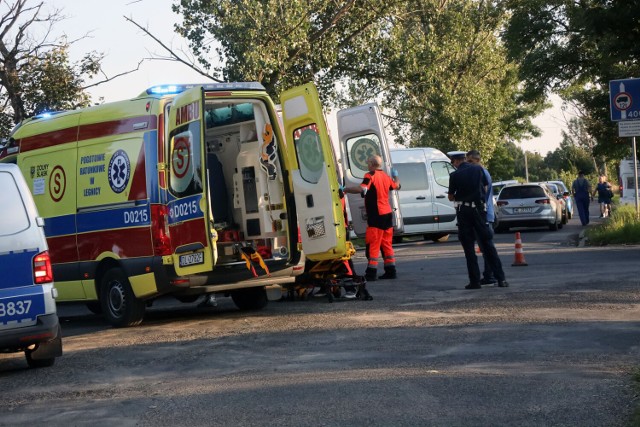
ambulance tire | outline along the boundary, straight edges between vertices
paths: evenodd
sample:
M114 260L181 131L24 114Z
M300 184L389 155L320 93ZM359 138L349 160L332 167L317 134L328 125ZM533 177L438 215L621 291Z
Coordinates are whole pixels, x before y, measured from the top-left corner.
M245 288L236 290L231 293L232 300L240 310L258 310L263 308L267 305L268 301L266 290L262 287L254 287L250 288Z
M145 302L136 298L125 273L119 268L112 268L106 272L101 281L100 294L100 299L103 313L109 323L115 327L125 327L139 325L143 320L145 309Z

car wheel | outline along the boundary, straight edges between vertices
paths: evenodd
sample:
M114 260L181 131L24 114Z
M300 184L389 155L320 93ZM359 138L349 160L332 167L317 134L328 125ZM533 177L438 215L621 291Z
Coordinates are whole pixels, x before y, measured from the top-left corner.
M570 211L568 211L567 216L568 219L572 219L572 212Z
M267 305L268 301L267 295L264 287L255 287L251 288L245 288L236 290L231 293L232 300L240 310L258 310L263 308Z
M55 362L55 357L42 359L33 359L32 356L33 351L30 350L25 351L25 356L27 363L30 368L40 368L53 366Z
M552 224L548 226L551 231L557 231L559 230L559 226L557 220Z
M143 320L145 309L145 303L136 297L124 272L119 268L112 268L106 272L102 280L100 290L100 299L103 313L110 324L115 327L121 327L134 326L140 324Z

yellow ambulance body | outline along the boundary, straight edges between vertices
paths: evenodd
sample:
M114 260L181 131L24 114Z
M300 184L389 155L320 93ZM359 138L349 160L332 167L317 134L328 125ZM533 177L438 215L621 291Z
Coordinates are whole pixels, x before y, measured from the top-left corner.
M267 303L267 288L293 282L304 269L304 257L316 260L333 259L346 253L344 221L339 198L336 166L316 88L311 84L284 92L281 97L283 125L281 129L274 105L262 86L254 82L153 87L134 99L31 118L15 127L9 143L0 152L0 161L17 163L25 176L44 222L60 301L84 301L92 311L101 311L113 326L129 326L142 322L146 304L161 295L171 294L183 302L194 302L201 294L216 293L230 296L240 309L259 309Z

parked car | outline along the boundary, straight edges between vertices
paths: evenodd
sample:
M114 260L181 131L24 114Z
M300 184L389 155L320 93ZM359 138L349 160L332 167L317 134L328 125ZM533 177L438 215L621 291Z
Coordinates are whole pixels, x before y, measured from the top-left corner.
M550 181L549 182L557 185L562 193L564 199L567 206L567 218L570 219L573 217L574 209L574 205L571 193L568 188L563 181Z
M513 184L518 184L518 180L503 180L505 181L501 181L493 182L492 185L494 201L497 201L498 196L500 192L505 186Z
M0 164L0 204L3 209L3 217L0 226L0 353L24 352L29 367L44 367L53 365L56 357L62 355L61 330L56 310L55 299L57 295L53 280L51 264L44 232L44 220L39 216L29 189L19 168L14 164Z
M496 218L498 222L496 232L506 231L513 227L531 227L548 226L550 230L556 231L562 227L562 205L546 186L536 183L527 183L523 184L512 184L504 187L500 192L497 202Z
M562 224L566 224L568 221L568 211L567 204L563 196L563 192L562 192L557 184L550 182L545 182L541 184L546 185L551 192L562 205Z

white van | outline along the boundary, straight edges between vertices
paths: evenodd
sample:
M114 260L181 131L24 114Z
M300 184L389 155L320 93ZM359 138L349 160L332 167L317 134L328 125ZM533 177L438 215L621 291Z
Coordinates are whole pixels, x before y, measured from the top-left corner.
M634 184L634 168L633 157L629 157L621 160L619 170L620 170L619 175L620 190L621 196L619 202L621 204L631 204L635 205L635 194L638 190L638 186ZM640 174L640 165L639 163L638 168Z
M29 367L44 367L53 365L56 357L62 354L61 332L56 311L55 299L57 294L53 281L51 264L44 232L44 219L38 216L37 210L27 185L18 166L14 164L0 164L0 204L3 210L3 217L0 226L0 353L24 352Z
M451 164L449 158L442 152L434 148L421 147L405 149L390 149L393 166L398 171L401 184L401 188L398 192L400 201L400 208L403 220L404 228L403 233L396 233L395 241L400 242L403 236L416 235L423 235L425 240L444 241L450 233L457 233L456 211L453 203L448 200L447 193L449 185L449 176L455 169Z

